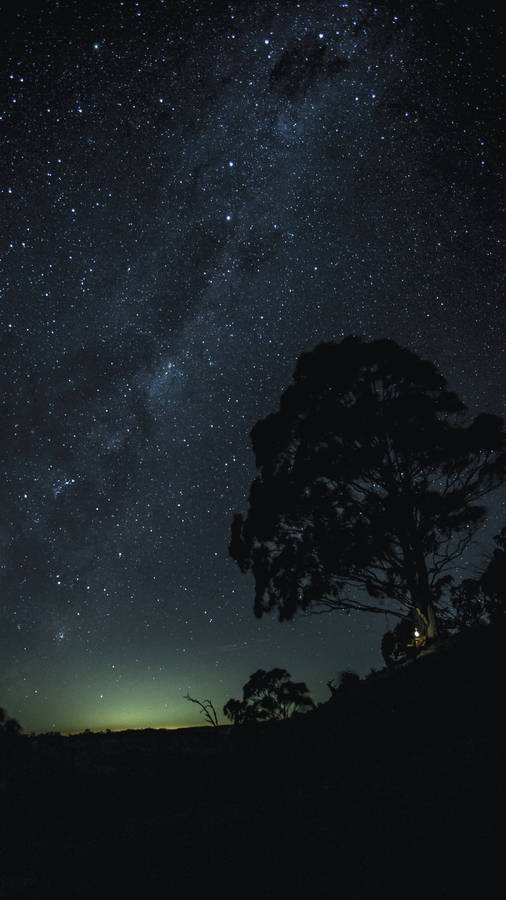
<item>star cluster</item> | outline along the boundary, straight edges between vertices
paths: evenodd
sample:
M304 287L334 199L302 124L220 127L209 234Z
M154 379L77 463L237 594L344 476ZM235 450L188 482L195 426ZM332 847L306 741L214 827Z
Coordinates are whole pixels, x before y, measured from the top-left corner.
M179 2L119 0L109 4L43 1L17 4L3 33L0 105L2 230L1 327L2 355L2 462L0 701L28 729L169 725L199 721L183 694L211 695L218 706L237 692L253 670L280 665L308 683L317 699L326 696L325 681L346 665L364 671L379 662L378 645L386 622L350 617L308 617L287 625L252 618L252 581L242 577L227 554L231 515L244 507L254 468L248 433L258 419L274 409L301 351L350 333L393 338L436 362L473 411L504 413L505 327L500 248L502 142L499 13L493 5L376 2ZM492 506L491 533L503 525L503 506Z

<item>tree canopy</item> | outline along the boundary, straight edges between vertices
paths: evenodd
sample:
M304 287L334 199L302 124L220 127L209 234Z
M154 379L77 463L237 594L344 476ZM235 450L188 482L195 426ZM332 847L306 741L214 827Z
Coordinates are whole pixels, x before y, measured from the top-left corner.
M480 501L506 479L506 438L502 418L483 413L466 425L466 408L434 365L388 339L366 343L351 336L340 343L324 343L298 358L293 383L282 394L279 411L258 422L250 433L259 474L251 486L248 514L234 516L229 552L243 572L252 571L256 583L254 610L257 617L277 608L280 620L291 618L298 609L386 611L408 620L430 638L437 633L437 605L451 578L449 572L485 519L486 510Z
M225 704L223 711L225 716L230 719L236 724L242 724L273 719L285 719L290 717L294 712L307 710L313 707L313 701L308 695L308 688L304 682L292 682L289 672L280 668L275 668L269 671L261 669L252 674L243 688L243 701L232 698Z
M494 537L495 547L491 557L483 573L477 578L468 578L452 588L451 596L454 618L454 625L459 628L465 628L484 623L506 622L506 526Z
M480 579L480 583L486 599L485 603L487 615L491 621L500 620L504 622L506 614L506 527L504 527L494 539L496 545L491 558L485 570Z
M16 719L8 717L4 709L0 707L0 739L3 737L7 737L18 736L22 730L21 726Z

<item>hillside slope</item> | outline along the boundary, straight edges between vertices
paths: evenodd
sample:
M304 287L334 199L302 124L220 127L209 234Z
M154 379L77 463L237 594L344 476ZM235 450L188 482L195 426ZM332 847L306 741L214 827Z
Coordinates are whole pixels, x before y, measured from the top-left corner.
M53 747L22 752L2 797L3 839L0 843L0 897L19 898L45 893L51 896L100 897L233 896L243 898L412 898L459 898L471 895L492 896L491 887L505 878L502 827L505 796L504 681L504 631L480 629L444 642L411 664L375 675L309 715L270 725L232 730L203 729L190 740L174 738L167 732L117 736L106 759L106 735L88 736L89 756L74 754L72 739L60 738Z

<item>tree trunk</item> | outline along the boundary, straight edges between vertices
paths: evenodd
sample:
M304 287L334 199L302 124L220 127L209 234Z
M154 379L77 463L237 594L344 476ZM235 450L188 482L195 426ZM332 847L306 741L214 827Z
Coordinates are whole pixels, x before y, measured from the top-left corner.
M417 585L416 590L416 603L417 611L421 614L423 621L423 625L422 632L429 641L435 638L438 632L436 614L432 600L425 558L419 546L415 540L414 547L414 552L416 576Z
M435 638L438 633L437 619L434 607L430 599L424 603L422 609L422 604L418 605L415 611L415 616L419 630L424 634L429 641Z
M427 607L427 639L430 640L434 639L437 636L438 632L437 620L435 611L433 605L430 600Z

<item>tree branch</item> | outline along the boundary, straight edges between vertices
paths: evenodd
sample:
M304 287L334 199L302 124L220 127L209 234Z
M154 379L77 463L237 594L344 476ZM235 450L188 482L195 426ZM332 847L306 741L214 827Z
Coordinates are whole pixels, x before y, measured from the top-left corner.
M202 701L191 697L188 692L183 698L198 705L205 716L212 726L217 727L219 723L214 705L210 699Z

